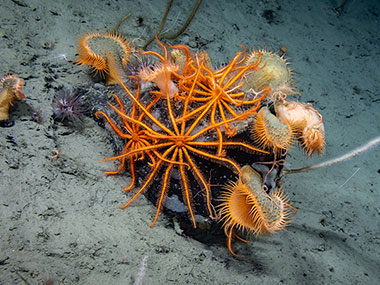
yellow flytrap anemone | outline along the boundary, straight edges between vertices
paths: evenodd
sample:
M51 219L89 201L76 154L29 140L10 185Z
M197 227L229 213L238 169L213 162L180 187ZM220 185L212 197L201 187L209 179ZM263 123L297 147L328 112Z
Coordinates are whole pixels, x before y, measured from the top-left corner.
M247 165L241 168L240 178L235 182L231 182L225 186L225 192L222 193L220 199L221 203L219 207L220 209L221 220L224 221L223 227L227 238L227 245L229 252L235 256L239 256L232 250L232 238L235 237L242 241L246 241L236 234L236 230L245 231L248 235L254 233L257 235L264 235L284 229L289 222L289 217L291 213L296 211L294 207L288 204L288 197L279 189L269 194L265 191L261 175L249 166Z

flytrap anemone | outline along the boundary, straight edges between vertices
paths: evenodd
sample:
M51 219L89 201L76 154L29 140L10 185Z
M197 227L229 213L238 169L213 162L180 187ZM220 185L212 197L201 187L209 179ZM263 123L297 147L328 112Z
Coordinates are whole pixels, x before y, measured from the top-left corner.
M21 91L23 87L24 83L21 79L14 75L8 75L1 78L0 85L0 121L4 121L9 119L9 109L16 101L20 101L26 97Z
M284 193L280 187L268 194L265 189L261 175L248 165L241 167L241 174L237 182L230 181L226 186L219 199L222 203L218 207L220 210L219 214L223 223L224 230L227 237L227 246L230 253L237 257L243 257L236 254L232 248L232 242L233 238L246 242L246 240L238 235L237 231L244 232L248 235L255 234L258 236L262 236L282 230L290 223L290 216L296 213L296 209L288 203L288 196Z
M124 81L124 68L129 60L131 51L131 45L124 37L117 33L107 33L101 34L97 32L91 33L85 35L78 40L78 51L79 57L76 61L77 64L82 65L86 65L92 67L95 72L99 72L100 74L105 76L106 81L106 85L114 85L118 83L116 77L121 77Z
M79 124L80 121L86 110L82 103L80 99L81 95L80 96L78 89L72 92L64 87L57 91L53 99L53 115L54 119L62 122L71 123L75 125Z

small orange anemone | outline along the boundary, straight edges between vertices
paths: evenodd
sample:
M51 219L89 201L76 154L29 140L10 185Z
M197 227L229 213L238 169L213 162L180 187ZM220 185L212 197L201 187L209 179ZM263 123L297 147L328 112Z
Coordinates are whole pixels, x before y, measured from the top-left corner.
M171 99L178 90L178 89L174 82L173 82L171 78L171 73L179 71L179 67L174 64L169 62L166 66L161 63L159 63L153 66L144 67L139 73L139 78L144 82L154 82L158 87L163 94L168 93ZM170 80L166 80L167 77Z
M14 75L7 75L2 78L0 84L0 121L9 119L9 110L10 106L12 106L15 101L21 101L25 96L21 91L24 84L21 79Z
M130 44L124 37L116 33L108 33L101 34L97 32L93 33L87 34L78 40L78 51L79 57L76 61L77 64L91 66L95 72L99 72L106 77L106 85L112 85L117 84L118 82L115 75L122 79L125 79L124 69L129 59L131 51Z
M252 124L252 133L254 140L258 142L259 146L263 147L267 149L273 149L274 153L280 150L287 150L291 146L293 134L291 127L288 124L280 122L280 121L276 116L271 113L267 106L263 106L257 114Z
M172 99L177 92L179 90L173 81L173 77L180 69L179 64L175 64L168 58L167 51L163 44L159 41L157 41L161 47L165 55L161 55L157 53L152 51L143 52L139 51L141 55L153 55L157 57L161 62L153 66L148 66L143 68L139 73L140 79L144 82L153 82L157 85L160 90L162 94L169 94L170 99L171 97Z
M320 155L324 153L325 145L325 134L323 124L319 124L307 129L303 131L303 133L300 139L302 143L304 149L308 156L311 157L314 152L316 152Z
M279 189L270 194L265 193L261 175L254 170L249 166L243 166L240 179L236 182L231 182L225 186L225 192L221 194L221 201L220 210L221 220L225 220L223 225L227 240L227 246L230 253L235 256L239 256L232 250L232 238L235 237L242 241L246 241L234 232L238 230L247 232L247 235L254 233L258 236L276 232L276 231L284 229L289 222L289 217L292 211L296 210L289 204L287 196Z
M297 139L299 140L308 156L312 156L313 153L323 154L325 146L325 132L322 115L315 109L311 107L311 104L303 104L299 102L283 102L275 105L275 110L279 120L283 122L287 122L294 128L297 133Z

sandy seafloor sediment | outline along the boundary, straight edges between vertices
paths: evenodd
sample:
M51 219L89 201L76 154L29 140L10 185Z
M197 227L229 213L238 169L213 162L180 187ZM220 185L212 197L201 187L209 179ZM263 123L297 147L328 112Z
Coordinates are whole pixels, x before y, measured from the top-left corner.
M10 113L15 126L0 129L1 220L0 243L0 284L39 284L50 277L58 284L132 284L136 278L143 258L148 257L143 284L378 284L380 279L380 180L379 147L346 162L307 173L288 175L282 185L298 211L287 231L263 238L253 239L247 244L234 243L235 250L247 257L241 261L233 258L224 246L207 246L183 235L169 225L163 214L153 229L149 227L156 209L143 196L124 212L117 207L128 199L121 188L129 182L128 175L106 177L103 172L113 165L95 159L113 156L108 132L89 117L85 117L80 128L74 129L53 121L51 101L57 87L63 85L69 88L90 88L101 96L106 87L94 83L86 70L74 65L77 38L85 32L112 30L117 21L129 11L132 17L121 26L120 31L130 38L142 38L135 43L140 46L159 25L166 4L164 0L115 1L46 1L2 0L0 12L0 61L1 75L13 72L25 81L24 94L28 98L15 104ZM340 16L331 10L342 1L226 1L204 0L195 18L185 33L172 42L207 48L215 63L223 63L231 59L244 43L248 48L261 47L276 51L284 44L295 72L296 85L302 94L300 101L312 103L324 116L327 146L325 156L307 159L299 148L290 151L287 168L296 168L332 158L348 151L380 134L380 47L380 5L378 1L349 1ZM175 1L165 29L174 30L184 19L191 9L193 1ZM31 120L32 110L40 110L44 120L41 125ZM270 23L263 16L264 10L273 10L275 19ZM54 149L60 150L60 157L53 165L51 158ZM44 42L53 42L53 49L44 49ZM143 17L143 26L137 26L137 17ZM355 176L345 183L356 170Z

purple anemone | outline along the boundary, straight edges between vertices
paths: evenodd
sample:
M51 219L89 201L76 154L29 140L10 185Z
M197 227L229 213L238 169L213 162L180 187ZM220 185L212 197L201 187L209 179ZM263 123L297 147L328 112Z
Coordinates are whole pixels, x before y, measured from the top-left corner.
M65 121L75 123L73 124L78 124L81 120L82 115L84 114L86 110L82 104L80 99L80 95L78 91L72 92L64 87L57 91L54 97L53 102L53 115L54 119L60 120L61 122Z

